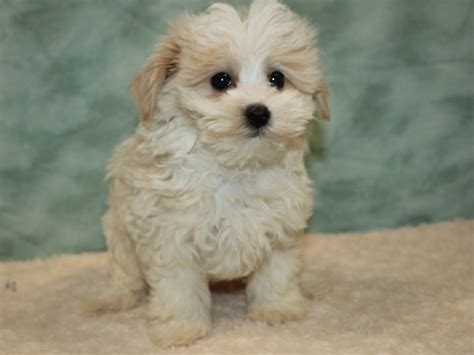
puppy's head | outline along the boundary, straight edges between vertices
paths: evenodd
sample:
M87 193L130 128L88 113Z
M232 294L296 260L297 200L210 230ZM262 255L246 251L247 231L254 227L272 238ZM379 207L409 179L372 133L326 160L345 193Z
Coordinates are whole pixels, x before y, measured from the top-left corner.
M229 165L244 165L248 163L267 164L283 156L288 149L301 149L304 145L308 124L315 112L321 119L329 119L327 98L328 93L320 66L318 52L314 45L315 31L308 23L291 12L286 6L275 0L255 0L247 10L239 12L227 4L213 4L205 13L195 16L185 16L171 25L167 36L163 38L141 72L132 83L141 118L145 122L160 120L166 121L177 116L184 117L197 131L200 142L217 153L218 158Z

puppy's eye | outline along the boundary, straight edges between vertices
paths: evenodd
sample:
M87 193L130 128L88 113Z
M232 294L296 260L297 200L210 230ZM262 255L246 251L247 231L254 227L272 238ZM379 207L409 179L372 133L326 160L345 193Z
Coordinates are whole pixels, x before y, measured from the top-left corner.
M211 78L211 84L214 89L218 91L224 91L233 85L232 79L230 75L228 73L222 72L215 75Z
M284 75L280 72L279 71L275 71L269 76L269 80L271 85L277 87L278 89L282 89L283 88L285 83L285 79Z

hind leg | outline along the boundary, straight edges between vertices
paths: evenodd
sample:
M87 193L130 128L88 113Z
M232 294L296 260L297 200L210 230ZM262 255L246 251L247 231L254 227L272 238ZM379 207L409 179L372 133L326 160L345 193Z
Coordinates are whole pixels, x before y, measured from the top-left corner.
M129 309L137 305L144 294L146 289L146 284L135 250L135 246L124 229L109 210L102 219L104 233L106 237L110 259L111 273L111 281L109 286L105 293L86 307L86 312L94 314Z

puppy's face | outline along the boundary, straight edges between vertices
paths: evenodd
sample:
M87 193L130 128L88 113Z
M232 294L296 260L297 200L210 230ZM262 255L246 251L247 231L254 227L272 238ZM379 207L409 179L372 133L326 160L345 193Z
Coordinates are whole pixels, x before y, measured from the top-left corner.
M244 165L249 163L266 164L282 157L287 149L301 149L304 145L308 124L316 110L321 118L328 118L327 93L319 63L318 53L314 46L315 34L311 26L291 12L285 5L273 0L255 0L246 12L237 12L233 7L223 4L212 5L203 15L185 17L171 26L168 36L163 39L156 52L148 61L143 72L136 78L133 85L143 121L166 119L181 114L189 119L197 130L200 141L209 148L215 151L223 162L229 165Z

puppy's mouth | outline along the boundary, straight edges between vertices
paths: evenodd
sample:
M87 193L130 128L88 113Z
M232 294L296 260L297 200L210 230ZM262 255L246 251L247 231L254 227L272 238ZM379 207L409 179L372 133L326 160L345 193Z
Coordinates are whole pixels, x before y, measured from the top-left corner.
M246 136L251 139L254 138L262 138L266 135L268 130L266 129L268 128L264 127L262 128L250 128L250 131Z

